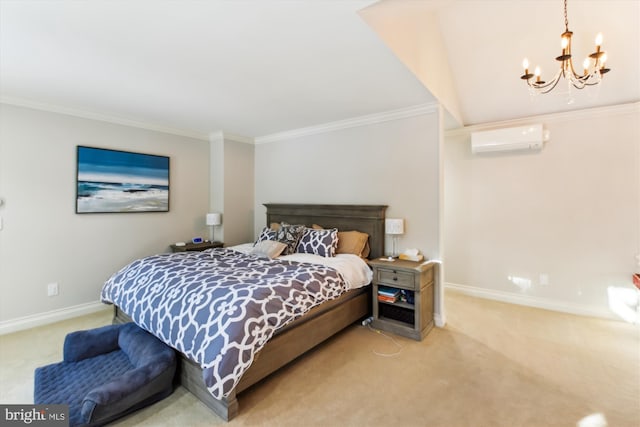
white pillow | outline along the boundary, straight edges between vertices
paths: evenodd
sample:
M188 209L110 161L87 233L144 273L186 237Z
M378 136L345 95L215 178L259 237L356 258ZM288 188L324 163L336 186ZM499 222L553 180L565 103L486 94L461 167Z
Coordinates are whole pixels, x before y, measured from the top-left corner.
M271 259L278 257L284 250L287 246L286 244L278 241L272 240L264 240L256 243L255 245L249 253L255 255L262 257L267 257Z

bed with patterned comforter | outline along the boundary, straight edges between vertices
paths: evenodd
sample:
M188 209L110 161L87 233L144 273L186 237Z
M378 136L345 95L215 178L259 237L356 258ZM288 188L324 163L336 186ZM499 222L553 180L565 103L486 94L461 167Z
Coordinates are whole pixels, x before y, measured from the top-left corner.
M139 325L191 359L203 368L203 379L210 393L217 399L224 398L232 391L252 362L256 354L278 330L323 302L339 297L348 287L341 273L329 266L288 260L262 258L229 249L218 248L200 252L184 252L151 256L134 261L113 275L104 285L101 296L103 302L117 305Z

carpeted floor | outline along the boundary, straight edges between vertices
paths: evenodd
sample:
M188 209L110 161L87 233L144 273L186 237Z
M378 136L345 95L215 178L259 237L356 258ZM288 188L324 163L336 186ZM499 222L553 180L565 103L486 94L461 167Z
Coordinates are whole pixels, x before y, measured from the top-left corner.
M604 414L609 427L640 427L640 327L620 322L582 317L473 298L453 292L446 292L447 326L436 328L421 342L381 333L358 325L353 326L239 396L240 416L225 424L181 386L168 398L115 423L119 426L338 426L428 426L457 427L575 426L583 418L596 413ZM99 313L0 337L0 403L33 403L33 369L38 366L60 361L63 338L68 331L90 328L110 323L111 312Z

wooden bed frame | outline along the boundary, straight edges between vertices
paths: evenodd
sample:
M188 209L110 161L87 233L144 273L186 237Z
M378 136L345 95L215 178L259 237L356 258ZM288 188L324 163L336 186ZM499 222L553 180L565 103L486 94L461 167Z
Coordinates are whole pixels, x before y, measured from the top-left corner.
M238 394L343 329L369 315L371 311L371 292L370 285L362 288L349 291L337 299L316 307L306 314L281 330L265 345L231 394L226 398L220 400L216 399L208 392L202 377L202 368L184 355L180 356L179 371L180 383L224 420L229 421L238 414ZM291 224L320 225L326 228L337 228L344 231L357 230L369 234L370 258L384 256L384 224L386 205L335 205L295 204L265 204L267 211L267 224L278 222L286 222ZM130 322L131 318L114 306L114 323Z

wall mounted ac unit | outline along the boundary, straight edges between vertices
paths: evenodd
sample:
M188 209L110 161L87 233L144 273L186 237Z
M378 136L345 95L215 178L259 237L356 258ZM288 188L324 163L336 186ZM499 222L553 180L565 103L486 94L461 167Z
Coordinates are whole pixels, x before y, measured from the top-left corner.
M471 143L472 153L479 153L509 151L518 151L525 150L530 151L541 150L543 146L543 142L548 140L548 132L543 131L543 124L536 124L519 127L507 128L485 131L473 132L471 136Z

